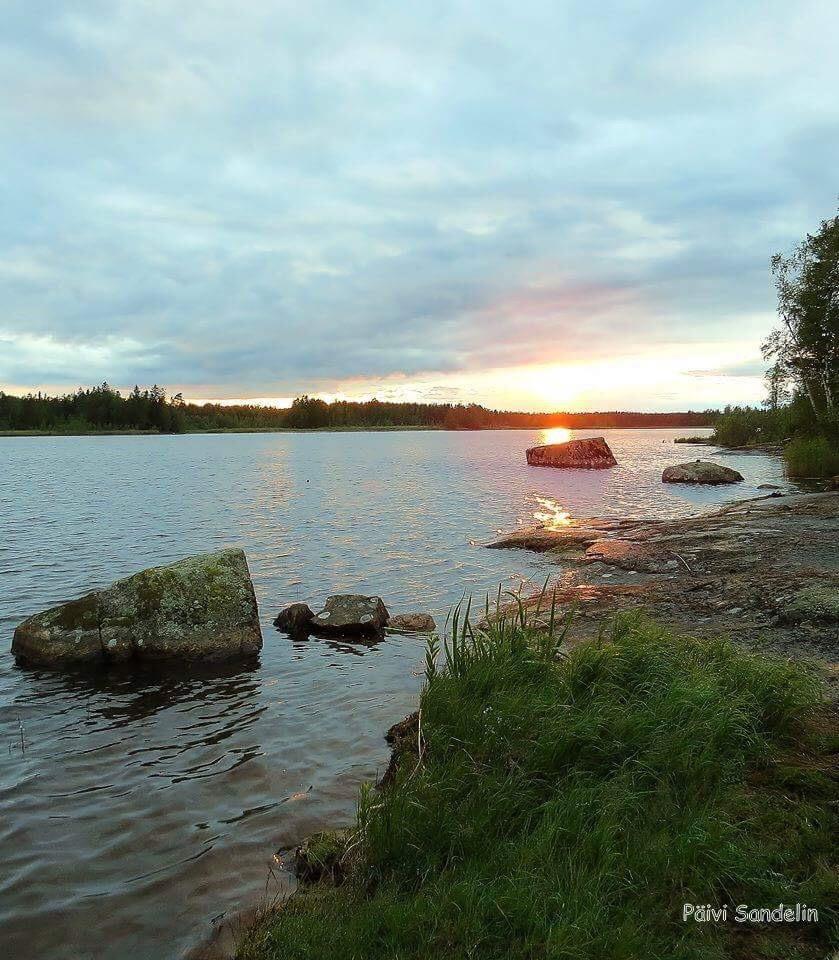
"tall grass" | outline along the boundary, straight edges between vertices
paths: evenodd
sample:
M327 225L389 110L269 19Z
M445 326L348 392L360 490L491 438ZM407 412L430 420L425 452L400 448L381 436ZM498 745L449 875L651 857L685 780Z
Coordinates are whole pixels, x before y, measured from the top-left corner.
M839 442L833 441L825 437L797 438L787 445L784 450L784 458L789 476L803 478L821 478L839 475Z
M835 821L830 806L832 791L819 766L795 772L797 787L792 790L780 772L783 755L805 751L807 721L818 700L814 679L797 668L738 652L730 643L686 640L638 616L622 616L599 642L565 649L569 620L549 602L534 616L523 607L478 631L465 611L454 614L444 645L444 664L430 648L420 706L420 750L403 756L395 781L385 792L362 791L347 880L340 886L312 887L253 930L239 954L245 960L277 958L561 958L565 960L722 958L730 955L732 930L725 926L682 922L682 903L748 903L758 906L803 901L820 909L819 927L790 937L787 930L764 931L755 939L750 956L763 956L761 942L788 958L817 956L835 933L837 889L830 862Z

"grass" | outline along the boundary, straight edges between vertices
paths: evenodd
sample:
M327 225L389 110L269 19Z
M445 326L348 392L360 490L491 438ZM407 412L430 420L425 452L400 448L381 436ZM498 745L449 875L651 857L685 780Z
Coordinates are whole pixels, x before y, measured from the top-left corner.
M821 478L839 475L839 444L825 437L801 438L792 440L784 449L784 458L789 476L803 478Z
M429 651L414 750L402 750L395 781L384 791L362 790L356 829L342 843L342 884L311 884L253 927L239 951L240 960L466 958L593 960L682 960L722 958L821 958L837 937L836 821L829 740L837 728L819 703L818 682L801 668L743 653L727 642L702 642L677 636L639 616L621 616L602 640L564 652L564 630L552 609L542 615L542 627L507 619L480 631L456 616L445 649L445 665L438 669L433 642ZM774 905L804 902L820 911L818 924L753 927L682 922L683 903Z

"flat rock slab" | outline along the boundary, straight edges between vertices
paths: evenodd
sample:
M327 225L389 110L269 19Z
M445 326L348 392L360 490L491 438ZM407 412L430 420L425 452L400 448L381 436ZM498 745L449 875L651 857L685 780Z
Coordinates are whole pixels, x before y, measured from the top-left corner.
M613 521L593 521L575 522L559 527L554 527L542 525L524 528L503 535L498 539L484 545L490 549L517 548L537 552L561 551L588 547L604 534L602 533L616 525Z
M678 519L575 520L572 526L522 530L499 539L493 546L514 546L550 553L557 566L558 576L546 597L533 596L522 601L531 616L538 607L544 621L554 588L561 615L573 604L578 614L570 635L576 640L599 636L605 622L626 609L639 608L691 635L711 636L727 635L751 649L819 662L828 671L830 696L839 700L839 492L762 497L731 503L716 511ZM518 618L519 603L501 609L504 617Z
M27 619L14 631L12 654L21 661L44 666L62 666L139 660L217 660L255 655L263 646L257 605L244 551L232 549L189 558L170 565L150 568L76 600L52 608Z
M677 569L680 564L676 557L664 550L648 544L619 539L605 539L596 541L585 550L585 560L591 562L600 562L627 570L638 570L646 572L664 573Z
M369 636L380 634L386 625L390 615L381 598L376 596L371 597L359 595L335 595L328 598L323 608L310 620L310 628L313 633L328 635L353 636Z
M572 440L564 443L537 446L526 450L526 458L529 465L560 468L583 469L602 469L616 466L617 463L604 437Z
M669 483L677 483L711 485L721 485L742 482L745 478L737 471L713 462L697 460L693 462L676 465L665 468L662 475L662 482Z

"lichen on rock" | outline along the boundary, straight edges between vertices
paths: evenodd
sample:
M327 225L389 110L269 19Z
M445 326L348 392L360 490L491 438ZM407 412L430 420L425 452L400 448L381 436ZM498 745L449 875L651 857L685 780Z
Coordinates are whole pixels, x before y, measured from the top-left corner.
M381 633L389 618L389 614L381 598L377 596L372 597L348 594L330 596L326 601L323 608L313 618L310 623L312 632L327 635L356 636L374 636Z
M797 623L805 622L828 623L839 624L839 590L835 584L825 583L807 587L795 594L784 607L782 611L782 618L788 622Z
M32 616L16 628L11 651L19 660L46 666L122 661L133 659L159 660L174 659L203 660L255 654L262 646L257 605L245 555L241 550L233 549L192 557L170 565L147 569L100 590Z
M703 485L720 485L736 483L744 480L743 476L737 471L719 464L708 461L695 460L697 461L668 467L663 471L662 482L669 483L679 483Z

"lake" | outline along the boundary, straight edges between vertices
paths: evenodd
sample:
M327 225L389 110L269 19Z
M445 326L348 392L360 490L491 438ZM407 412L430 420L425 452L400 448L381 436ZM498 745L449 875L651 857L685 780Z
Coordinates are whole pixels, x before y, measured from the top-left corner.
M760 493L758 483L785 483L779 460L758 454L726 454L672 443L684 430L574 431L574 436L606 435L620 466L606 471L566 471L526 466L523 450L544 437L531 431L334 433L0 438L0 863L0 941L15 960L156 960L178 956L210 930L213 919L285 888L277 853L318 829L351 821L358 784L386 765L385 729L412 709L420 683L423 642L394 636L375 646L290 640L271 626L278 609L300 598L315 605L336 591L381 594L391 612L431 611L440 621L466 590L475 593L540 585L555 565L531 553L482 549L498 531L569 516L677 517ZM258 665L202 671L58 673L17 667L8 652L14 627L26 616L151 565L234 544L246 549L260 607L265 644ZM660 484L661 470L669 464L711 455L744 474L747 482L728 488L693 488Z

